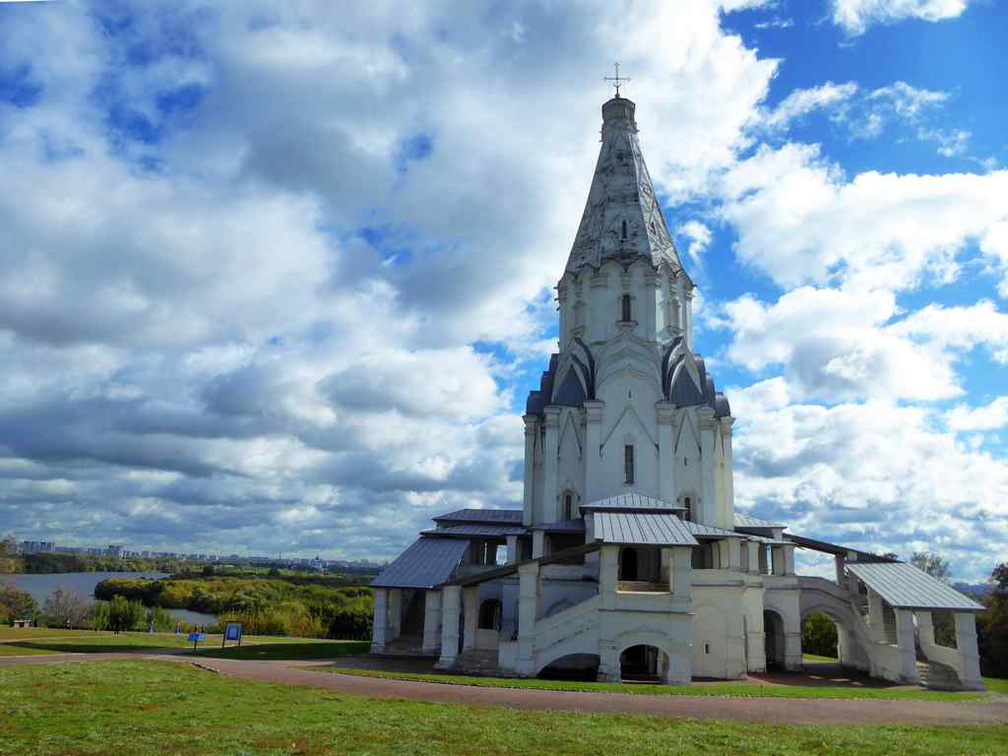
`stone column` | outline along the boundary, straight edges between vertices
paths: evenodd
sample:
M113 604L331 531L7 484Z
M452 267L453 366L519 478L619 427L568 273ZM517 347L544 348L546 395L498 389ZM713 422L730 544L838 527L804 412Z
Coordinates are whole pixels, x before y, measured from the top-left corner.
M692 570L692 547L679 547L672 548L671 581L671 591L677 599L691 600Z
M479 600L479 585L463 587L463 620L464 624L463 641L463 652L476 647L476 640L478 624Z
M758 609L747 614L746 631L748 672L765 672L767 666L765 640L765 631L763 623L762 603L761 600Z
M558 511L559 505L558 497L559 457L559 420L561 409L557 406L546 406L545 411L545 426L546 430L543 451L544 468L543 483L543 496L542 500L543 516L546 522L554 522L560 519Z
M424 630L423 637L422 652L426 654L434 654L439 650L441 635L441 592L437 590L427 590L425 597Z
M519 565L518 649L517 670L520 676L527 677L534 676L536 672L534 643L535 637L535 625L538 613L539 591L539 564L535 562L527 562Z
M542 530L533 530L533 544L532 555L533 559L537 559L545 555L545 549L546 545L545 540L545 532Z
M388 589L378 588L373 591L374 602L373 625L373 633L371 649L371 653L383 653L388 642Z
M974 613L958 612L954 614L957 644L957 649L961 664L960 681L965 687L976 689L984 689L980 674L979 660Z
M932 613L928 611L916 611L917 619L917 633L920 640L920 645L926 654L928 648L935 645L934 635L933 618Z
M538 417L534 415L523 415L525 431L524 484L523 517L523 525L528 526L534 523L534 501L535 497L534 480L534 469L535 441L538 430Z
M659 287L659 283L658 276L654 273L649 271L644 274L644 316L643 320L638 314L637 320L642 322L645 330L642 337L648 340L655 340L657 331L657 291Z
M795 546L792 544L788 544L781 547L783 556L784 566L784 574L790 576L795 574L794 557Z
M786 574L786 561L784 553L784 546L771 545L772 567L772 574L782 576Z
M441 651L441 655L435 667L442 669L448 669L454 666L458 655L459 635L459 621L461 610L461 599L462 587L457 585L447 585L442 590Z
M399 637L400 633L402 616L402 589L392 588L389 592L389 641L394 640Z
M675 461L673 451L677 416L675 404L667 401L656 402L658 430L659 460L658 465L659 499L672 504L676 504L675 471Z
M742 540L738 538L727 538L728 558L727 569L734 571L741 571L741 550L743 546Z
M912 683L919 683L919 678L916 663L914 636L913 612L908 610L894 609L897 629L897 641L900 654L900 666L899 675L901 680Z
M584 402L586 430L586 438L584 454L586 479L584 497L583 502L591 503L599 499L599 493L601 489L601 472L600 468L601 446L601 438L604 404L603 402L593 400Z
M837 585L842 588L846 588L845 574L846 554L837 554L835 557L835 577Z
M881 596L869 587L868 590L868 617L872 640L879 642L885 642L884 611Z
M701 446L701 497L702 523L722 527L717 518L717 511L715 485L714 420L714 410L708 407L702 407L697 410L698 424Z
M619 546L612 544L603 544L600 549L599 572L599 583L600 605L602 609L615 610L616 595L618 588L618 562ZM675 572L675 564L672 568Z
M786 670L795 671L801 670L803 665L802 656L802 634L799 622L797 629L793 628L788 629L787 624L785 631L785 657L784 662Z
M506 536L507 551L507 555L506 559L508 564L514 564L519 560L518 545L518 536Z
M748 551L748 571L752 573L760 573L760 555L761 543L756 541L748 541L743 545Z

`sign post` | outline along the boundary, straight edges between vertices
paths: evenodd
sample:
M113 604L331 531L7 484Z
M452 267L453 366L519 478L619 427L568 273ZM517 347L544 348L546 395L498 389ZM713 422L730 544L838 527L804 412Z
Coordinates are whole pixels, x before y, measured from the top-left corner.
M236 642L239 647L241 646L242 632L242 627L240 623L230 622L226 624L224 635L222 639L222 650L225 646L226 641Z
M205 634L201 632L190 632L188 636L188 640L193 643L193 652L194 654L197 648L197 644L205 640Z

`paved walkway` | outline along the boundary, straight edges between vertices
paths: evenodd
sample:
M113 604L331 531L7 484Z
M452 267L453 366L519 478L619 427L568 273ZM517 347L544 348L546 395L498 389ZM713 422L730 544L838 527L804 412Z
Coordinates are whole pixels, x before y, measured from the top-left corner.
M0 665L18 663L40 664L57 662L156 659L193 664L226 676L277 684L306 686L383 699L406 699L440 703L491 706L530 710L563 710L599 713L617 713L791 724L841 725L846 724L908 724L941 725L1008 724L1008 701L1003 699L955 702L869 699L785 699L563 691L510 688L491 688L364 677L324 672L331 662L253 661L184 656L177 654L117 653L70 654L26 657L0 657Z

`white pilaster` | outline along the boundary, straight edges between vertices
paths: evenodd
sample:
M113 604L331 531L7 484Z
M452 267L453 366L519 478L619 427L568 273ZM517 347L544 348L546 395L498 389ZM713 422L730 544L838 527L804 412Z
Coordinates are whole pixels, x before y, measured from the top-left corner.
M544 469L543 484L543 515L545 522L555 522L561 519L558 512L559 504L558 500L559 454L559 420L561 408L557 406L547 406L544 411L545 415L545 438L543 450Z
M718 527L727 527L718 520L716 506L714 444L714 409L707 407L702 407L697 412L699 433L701 444L701 506L702 516L701 523Z
M656 404L658 431L659 457L658 477L659 489L658 498L672 504L676 504L675 471L675 461L673 451L677 418L675 403L661 401Z
M536 673L534 653L535 625L538 613L539 593L539 562L527 562L519 566L518 652L517 671L522 676L532 676Z
M604 413L604 403L596 400L584 402L586 430L586 439L584 457L586 472L586 480L584 498L584 503L590 503L599 499L602 483L600 462L602 425Z
M533 524L534 512L534 496L535 492L534 483L534 467L535 441L538 430L538 417L533 415L523 415L525 431L524 482L523 515L523 525L528 526Z

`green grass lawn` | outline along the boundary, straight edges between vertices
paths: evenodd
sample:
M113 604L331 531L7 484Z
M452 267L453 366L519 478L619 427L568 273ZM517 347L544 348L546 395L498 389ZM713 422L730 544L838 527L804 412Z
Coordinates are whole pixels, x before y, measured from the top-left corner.
M655 695L704 696L724 696L766 698L839 698L962 701L988 697L984 692L952 692L927 690L910 686L883 686L861 687L854 685L796 685L730 681L718 682L702 682L687 686L679 686L563 681L555 680L479 677L433 673L425 674L330 667L321 671L342 674L485 687L530 688L553 690L620 692Z
M393 700L375 700L334 691L258 683L230 678L171 662L139 661L0 666L0 754L331 754L478 754L482 756L538 754L546 751L561 756L605 751L606 756L709 753L840 754L865 753L982 755L1008 752L1008 727L840 726L779 725L566 712L541 712Z
M987 677L982 677L982 680L988 691L1004 695L1008 695L1008 679L1003 679Z
M808 653L804 653L802 658L806 661L827 662L835 662L838 660L834 657L831 657Z
M48 628L30 628L24 629L0 628L0 656L32 655L62 653L93 653L123 651L157 651L167 649L192 649L186 635L135 632L118 634L81 630L64 630ZM206 656L254 659L317 659L334 658L368 651L368 642L348 641L331 641L307 638L295 638L268 636L246 636L241 646L230 645L221 650L221 635L206 635L206 641L198 645L197 654Z

